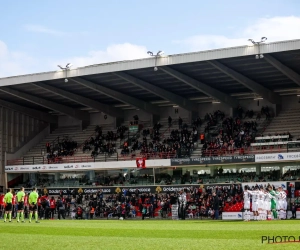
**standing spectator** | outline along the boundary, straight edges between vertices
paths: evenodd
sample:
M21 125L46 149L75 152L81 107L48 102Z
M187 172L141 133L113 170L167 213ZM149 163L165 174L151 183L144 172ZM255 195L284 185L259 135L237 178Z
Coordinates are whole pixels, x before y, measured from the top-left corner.
M291 219L296 219L296 212L297 208L294 202L293 202L291 206L292 215Z
M178 121L179 129L182 129L182 125L183 121L181 117L179 117Z
M168 118L168 122L169 128L170 128L172 124L172 119L170 115Z
M61 219L61 215L64 220L65 218L65 207L60 197L59 196L56 205L57 203L58 217L59 221Z
M133 116L134 120L134 125L137 125L139 120L139 119L138 115L135 115Z
M215 192L213 194L213 201L212 203L215 217L216 221L219 217L219 199Z
M147 213L147 208L145 204L143 204L142 213L142 219L143 221Z
M53 221L54 217L54 214L56 205L54 197L52 196L50 200L50 208L51 218Z

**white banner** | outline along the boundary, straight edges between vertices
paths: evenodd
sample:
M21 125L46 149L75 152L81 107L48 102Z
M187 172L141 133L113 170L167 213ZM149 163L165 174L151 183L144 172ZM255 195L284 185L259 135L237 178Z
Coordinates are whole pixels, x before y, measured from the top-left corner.
M222 215L222 220L243 220L243 213L241 212L223 212Z
M287 182L281 181L277 181L273 182L247 182L241 183L243 188L243 190L246 185L250 187L251 189L254 186L258 185L259 186L267 187L269 184L275 186L275 188L279 187L279 186L283 188L283 190L287 190Z
M5 172L9 173L20 172L40 172L59 171L68 171L83 170L94 169L95 167L95 163L91 162L93 163L77 163L71 164L73 163L58 164L54 164L34 165L26 165L6 166L5 168Z
M223 212L222 215L222 220L243 220L244 218L244 213L240 212ZM292 213L291 211L287 211L287 219L290 219L292 217ZM296 219L300 219L300 211L297 211L296 214ZM253 212L250 212L250 220L253 220Z
M93 170L116 169L120 169L137 168L135 160L131 161L122 161L100 162L76 163L52 164L29 165L25 165L5 166L5 172L9 173L28 172L36 172L63 171L86 170ZM167 167L171 166L171 159L158 159L156 160L146 160L146 168L158 167Z
M293 161L300 160L300 153L298 152L293 152L289 153L283 153L265 154L259 154L255 155L255 162L270 162L287 161Z

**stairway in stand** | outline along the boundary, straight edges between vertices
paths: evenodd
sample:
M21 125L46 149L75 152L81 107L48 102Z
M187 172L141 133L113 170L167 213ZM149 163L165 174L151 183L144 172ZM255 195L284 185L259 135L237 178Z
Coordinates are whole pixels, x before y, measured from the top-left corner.
M264 133L264 136L271 135L275 135L275 133L281 134L289 132L292 136L293 138L291 139L296 140L299 138L300 134L299 118L300 116L300 108L295 108L293 109L286 109L281 111L278 116L273 118L273 120L270 124L266 129Z

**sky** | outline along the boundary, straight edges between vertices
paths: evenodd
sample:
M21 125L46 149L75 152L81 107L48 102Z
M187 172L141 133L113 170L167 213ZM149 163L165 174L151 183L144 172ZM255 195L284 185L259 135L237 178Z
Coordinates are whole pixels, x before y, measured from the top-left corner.
M250 38L258 41L263 36L267 37L269 42L296 39L300 39L300 0L215 0L211 1L193 0L180 1L176 0L85 0L51 0L46 1L34 0L27 1L21 0L10 1L0 0L1 11L0 22L0 77L4 77L58 70L57 64L64 65L70 62L74 68L93 64L142 58L148 57L147 50L155 52L162 50L168 55L228 47L246 45L250 43L246 40Z

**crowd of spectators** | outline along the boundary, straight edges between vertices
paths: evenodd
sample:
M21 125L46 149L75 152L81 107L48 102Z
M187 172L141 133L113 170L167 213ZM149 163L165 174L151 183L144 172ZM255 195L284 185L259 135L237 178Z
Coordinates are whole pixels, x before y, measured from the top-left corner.
M176 129L172 119L169 115L168 122L168 128L166 128L164 132L161 132L163 126L158 122L154 125L152 129L144 129L142 132L142 140L134 139L131 146L131 148L126 140L123 145L121 153L122 155L126 155L130 154L134 156L136 151L139 150L141 154L149 158L149 157L158 156L162 158L184 157L188 157L193 152L194 148L194 144L198 139L198 127L201 126L202 122L200 118L195 119L193 122L193 126L189 126L185 123L183 123L183 119L179 116L178 123L178 129Z
M133 193L126 189L122 192L111 195L104 195L100 188L97 193L84 195L81 193L78 194L74 191L70 190L64 195L62 191L58 198L43 196L40 197L39 210L39 218L51 219L56 214L60 217L65 218L65 216L75 218L89 219L102 218L111 218L115 217L124 219L129 218L133 218L140 214L144 220L145 217L153 218L157 217L164 218L171 216L171 206L177 203L178 192L168 192L163 194L155 193L141 193L137 188ZM187 218L201 218L205 217L214 219L218 219L217 215L222 212L226 203L233 205L237 202L241 202L243 190L241 185L232 185L228 186L218 186L213 189L206 189L202 187L190 187L185 190L187 201L185 208ZM49 200L54 199L56 205L52 207L53 210L51 214L50 205L46 205L45 199ZM63 205L63 208L59 208Z
M202 151L203 156L217 155L221 155L227 152L233 152L237 149L241 149L239 154L243 154L244 150L248 148L254 140L255 136L257 132L257 123L255 120L249 121L242 121L243 113L243 109L239 106L238 112L238 116L235 118L229 117L225 117L225 114L219 110L214 112L213 114L206 114L205 119L207 123L205 129L205 133L209 133L212 128L218 129L216 133L217 135L210 140L206 140L203 146ZM252 110L248 110L245 115L251 118L254 114Z
M299 180L300 180L300 169L292 170L289 169L286 173L280 176L280 180L288 181Z
M69 137L67 136L62 139L62 141L60 138L56 138L59 140L52 145L48 142L46 145L46 149L47 153L46 155L48 162L48 163L52 163L57 162L59 161L61 157L73 156L75 151L76 151L78 145L76 141L74 141Z
M84 153L86 152L90 152L91 150L91 157L95 158L96 157L100 154L104 154L105 153L109 155L109 156L115 153L116 153L116 142L118 139L123 140L124 138L125 133L128 129L127 127L123 126L121 126L117 128L117 132L115 134L113 131L109 131L104 135L100 126L96 126L95 131L95 135L90 138L90 139L85 141L82 149Z

